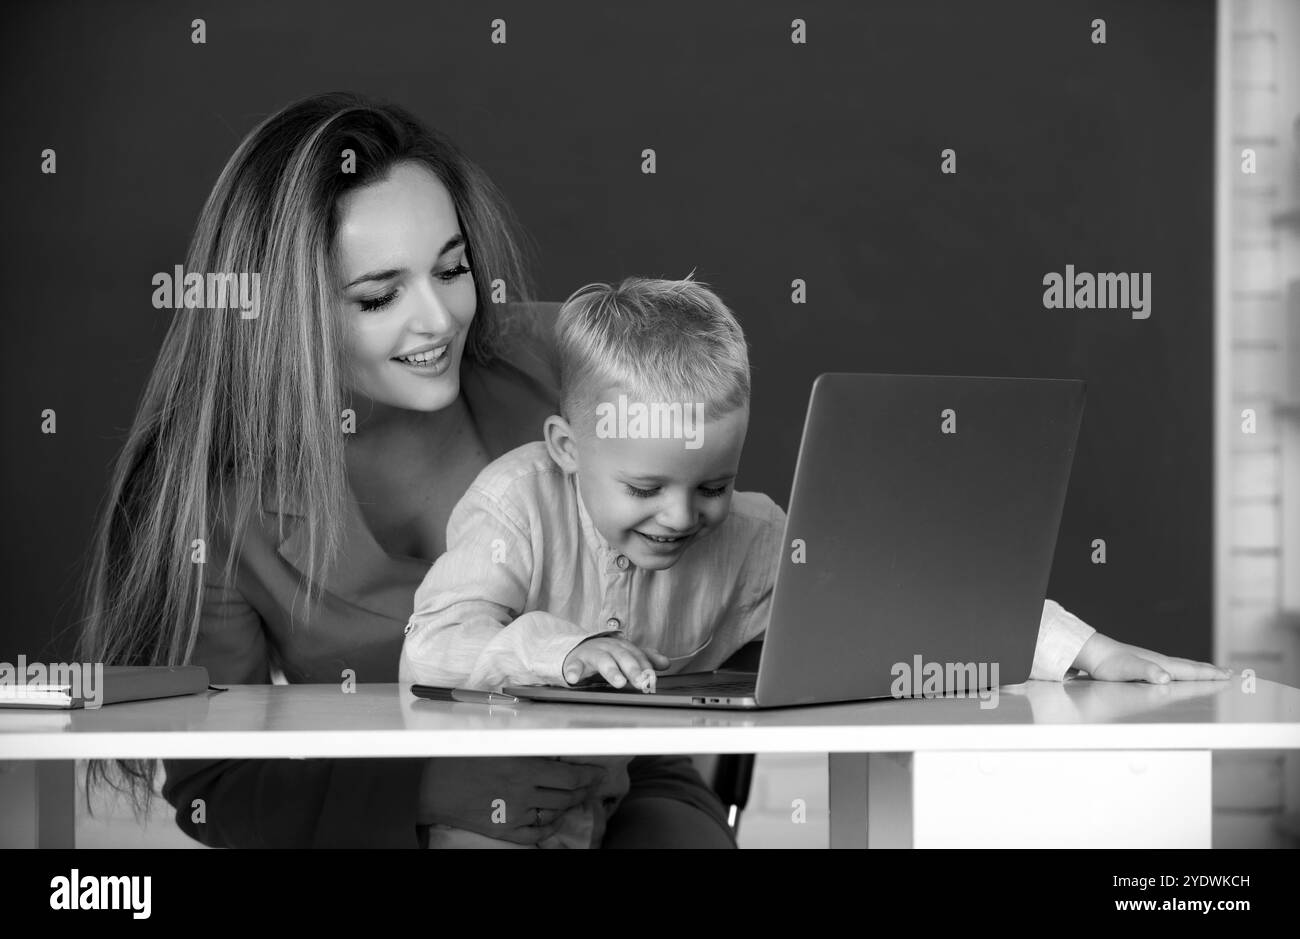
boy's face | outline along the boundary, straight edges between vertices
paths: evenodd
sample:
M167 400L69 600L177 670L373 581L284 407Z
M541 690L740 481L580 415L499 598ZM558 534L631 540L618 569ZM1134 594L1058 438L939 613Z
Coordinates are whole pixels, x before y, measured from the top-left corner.
M722 523L728 514L748 421L747 406L703 424L696 448L688 448L682 438L600 436L591 429L571 428L559 418L550 419L564 425L557 434L548 424L548 438L557 460L566 470L576 473L583 503L597 530L613 550L628 557L634 565L651 571L671 568L695 541Z

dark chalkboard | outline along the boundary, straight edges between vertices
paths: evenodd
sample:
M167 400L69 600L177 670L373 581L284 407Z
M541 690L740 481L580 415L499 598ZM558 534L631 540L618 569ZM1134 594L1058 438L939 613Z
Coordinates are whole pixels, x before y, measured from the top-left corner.
M264 115L305 94L341 88L376 94L405 105L455 138L501 185L537 243L542 296L558 300L583 283L640 274L707 279L739 313L751 341L755 378L752 430L741 485L786 500L808 387L817 372L837 370L1086 378L1090 393L1048 594L1107 633L1176 654L1205 659L1211 653L1212 173L1214 6L1208 0L1167 2L649 3L466 3L220 3L193 10L166 3L7 5L4 10L3 127L5 337L1 417L5 434L3 575L8 606L0 632L0 657L69 657L80 565L105 480L167 322L149 303L151 275L180 262L200 204L238 141ZM1044 276L1069 266L1087 272L1149 272L1153 283L1149 318L1109 309L1044 309ZM190 19L206 16L207 44L190 43ZM40 152L57 149L58 174L40 174ZM58 434L40 434L40 413L56 409ZM507 43L490 43L492 17L507 21ZM1089 562L1094 538L1106 539L1107 564ZM657 173L641 173L642 149L656 150ZM791 303L793 279L805 280L807 303ZM956 174L940 172L944 149L955 151ZM795 17L806 21L806 43L791 42ZM1105 19L1105 43L1093 42L1095 18Z

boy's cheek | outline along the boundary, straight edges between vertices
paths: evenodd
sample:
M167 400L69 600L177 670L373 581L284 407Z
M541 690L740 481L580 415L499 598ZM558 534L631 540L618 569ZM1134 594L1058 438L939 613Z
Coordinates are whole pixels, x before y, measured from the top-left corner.
M635 527L643 518L644 514L631 498L615 496L611 499L602 500L596 513L591 513L591 505L588 510L607 541L614 541L626 537L629 530Z
M730 491L727 495L717 500L720 504L706 513L707 524L710 529L715 528L721 525L726 519L730 512L732 499Z

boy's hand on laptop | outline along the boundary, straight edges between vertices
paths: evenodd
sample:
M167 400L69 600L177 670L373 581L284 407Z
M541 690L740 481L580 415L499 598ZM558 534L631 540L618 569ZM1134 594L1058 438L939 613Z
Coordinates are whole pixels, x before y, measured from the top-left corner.
M1096 633L1087 640L1072 665L1087 672L1094 680L1109 681L1142 681L1161 684L1174 680L1219 680L1229 678L1231 671L1212 664L1168 656L1138 647L1121 643L1100 633Z
M628 683L645 693L653 693L655 689L655 670L669 668L670 660L655 649L642 649L622 637L606 635L585 640L568 653L561 670L565 679L571 685L598 674L613 687L622 688Z

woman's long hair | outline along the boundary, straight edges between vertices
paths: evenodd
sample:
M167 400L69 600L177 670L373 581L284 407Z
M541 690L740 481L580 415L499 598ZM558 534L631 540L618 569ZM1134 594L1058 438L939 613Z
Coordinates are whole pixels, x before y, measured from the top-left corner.
M79 647L80 660L111 665L175 665L189 662L198 636L204 589L204 565L193 561L196 539L225 556L224 569L207 574L231 582L242 534L266 496L302 512L307 537L308 605L319 597L320 576L337 556L347 488L340 412L345 405L343 335L334 247L340 198L345 192L385 179L396 163L410 161L426 165L446 187L456 207L476 285L477 311L466 342L466 354L483 363L493 357L500 328L491 299L492 281L503 280L513 300L529 300L532 292L515 219L493 183L444 136L425 127L405 110L350 94L332 93L304 99L271 116L246 137L225 166L201 211L185 261L185 272L260 274L260 315L248 320L231 310L181 310L175 313L115 468L93 545ZM91 765L86 787L105 782L130 795L138 816L149 810L157 762L132 760ZM345 150L355 155L351 173Z

